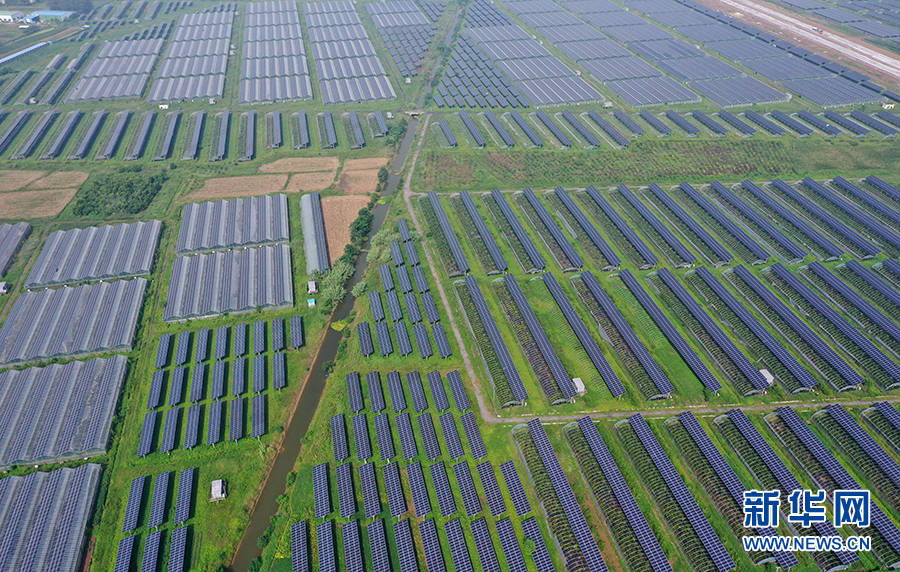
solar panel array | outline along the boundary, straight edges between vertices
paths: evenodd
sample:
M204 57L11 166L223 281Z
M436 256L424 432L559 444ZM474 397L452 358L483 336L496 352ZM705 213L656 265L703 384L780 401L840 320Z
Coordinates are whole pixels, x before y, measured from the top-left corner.
M12 263L13 258L31 231L31 224L24 222L8 223L0 224L0 276L5 275Z
M527 188L523 191L523 195L555 242L564 255L569 265L576 268L584 266L583 260L552 218L546 208L531 188ZM614 264L619 258L607 247L605 253L613 257L610 262ZM580 214L580 210L575 206L575 211L569 210L580 223L587 220L583 218L579 219L576 213ZM588 233L592 240L599 238L599 243L605 247L605 242L595 233ZM604 250L598 244L598 249ZM565 199L561 199L565 203Z
M641 257L641 268L647 268L655 265L658 261L657 257L614 208L604 196L600 194L594 186L588 186L585 191L589 196ZM558 187L555 192L561 199L565 193L562 189ZM618 257L612 259L606 258L611 264L615 264Z
M826 407L828 413L863 451L884 473L896 486L900 486L900 466L849 414L840 404L833 404Z
M678 421L687 432L711 467L732 496L735 503L740 507L744 506L744 493L746 489L735 472L698 422L691 412L685 412L678 415ZM781 568L788 569L798 564L796 557L788 552L775 552L774 555ZM762 536L770 536L776 533L773 529L759 529L755 531Z
M67 231L59 230L49 235L26 281L26 287L53 285L73 282L149 274L162 224L160 220L108 226L89 227ZM87 255L96 252L96 257Z
M401 74L405 77L413 77L417 76L427 54L436 29L412 0L388 0L365 5Z
M163 320L170 321L263 307L293 306L293 294L290 247L282 244L222 252L177 257L173 266Z
M132 479L129 491L123 523L122 532L132 532L137 526L138 520L140 513L143 495L146 482L148 477L142 475Z
M220 97L224 94L225 76L234 20L237 9L237 4L224 4L201 12L184 15L180 17L167 51L157 72L157 76L148 96L149 101L173 101Z
M429 571L442 572L445 570L444 560L440 540L438 536L436 525L433 519L423 521L419 525L419 529L425 555L426 564Z
M591 333L575 310L567 296L552 274L546 273L541 277L545 284L582 346L606 384L611 394L615 397L619 397L625 393L625 389L621 381L604 357Z
M407 518L396 522L393 525L394 536L396 544L397 557L399 561L401 572L416 572L418 568L415 549L412 538L410 522Z
M0 568L7 570L23 569L76 570L81 562L85 533L99 486L102 467L96 464L85 464L75 468L61 468L49 473L35 472L25 476L12 476L0 480L0 490L6 491L4 509L0 515L0 530L4 531L4 550L0 556Z
M676 389L663 371L650 354L647 348L625 319L616 305L591 272L584 272L581 277L588 290L625 341L631 351L653 382L659 394L648 396L652 399L667 396Z
M124 40L105 42L95 54L93 59L84 69L79 80L75 83L66 97L67 102L123 98L136 98L141 96L148 81L165 42L164 38Z
M297 4L282 0L247 3L247 15L245 21L242 68L239 99L241 103L255 103L292 100L310 99L313 95L306 58Z
M306 255L306 270L309 275L330 268L330 258L326 239L324 221L321 204L321 198L318 192L304 194L301 198L301 219L304 238L304 251Z
M648 562L653 570L658 571L671 569L669 564L658 542L641 511L607 447L590 416L579 419L578 424L585 439L588 443L592 452L632 530L643 550Z
M732 409L727 414L728 418L747 441L769 470L776 478L784 496L793 491L802 488L799 482L759 432L743 411L739 409ZM829 536L838 534L830 521L812 523L817 533L823 536ZM851 552L836 552L835 554L846 567L858 560L857 554Z
M341 518L348 518L355 514L356 510L356 504L355 495L352 478L352 466L349 462L337 466L336 471L336 476L338 488L338 503Z
M794 434L822 466L840 489L845 490L860 490L861 486L837 460L794 410L787 406L777 409L777 416ZM896 552L900 554L900 532L893 523L876 504L872 503L870 507L871 524Z
M315 509L315 514L316 518L323 518L328 516L332 511L330 495L330 491L328 485L328 467L327 463L322 463L314 466L312 472Z
M344 0L304 3L307 28L323 100L326 104L356 102L396 98L396 94L352 3Z
M290 239L288 219L288 207L286 194L252 197L201 203L191 203L184 206L176 249L179 254L193 251L226 249L240 246L284 242Z
M140 278L79 286L23 292L16 299L0 331L0 363L14 363L58 356L130 349L147 280Z
M367 419L365 414L359 414L352 417L352 422L354 437L355 447L357 454L357 460L362 461L367 460L372 454L370 441L368 431Z
M104 453L107 449L110 429L118 397L126 373L127 359L124 355L110 358L50 365L46 367L3 371L0 375L0 416L3 420L4 431L0 441L0 466L7 467L16 464L34 464L86 457Z
M818 382L770 332L764 328L757 318L720 283L706 267L697 268L697 274L706 284L774 356L799 383L801 388L809 389L815 386Z
M628 422L634 430L651 459L697 535L717 570L723 572L735 569L735 563L728 553L681 478L667 455L660 445L649 426L639 413L628 418Z
M857 387L862 384L862 377L850 366L802 320L791 311L788 306L763 285L756 277L742 266L737 266L734 270L735 274L764 301L768 308L772 310L809 346L829 365L840 374L840 385L834 387L839 391ZM829 379L833 386L835 381Z
M529 432L551 481L556 495L559 501L589 570L594 571L605 571L607 568L594 537L556 455L541 423L540 419L533 419L527 423Z
M150 513L148 517L147 524L148 528L154 528L160 525L165 521L166 509L168 505L168 500L169 486L172 476L172 472L165 472L157 475L155 481L151 502Z
M291 566L292 572L309 572L309 526L307 521L301 521L291 525L290 531L291 539Z

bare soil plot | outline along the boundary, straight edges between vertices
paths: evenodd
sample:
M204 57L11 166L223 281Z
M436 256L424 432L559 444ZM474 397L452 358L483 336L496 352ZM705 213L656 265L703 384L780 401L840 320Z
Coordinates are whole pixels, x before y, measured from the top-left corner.
M285 190L288 192L319 191L323 190L331 186L334 181L335 175L335 171L325 171L323 172L295 173L291 175Z
M35 180L45 175L45 171L6 170L0 170L0 192L17 190L25 186Z
M257 175L213 178L207 179L202 187L189 193L185 198L189 200L195 200L200 199L204 200L265 195L283 190L288 179L288 175Z
M27 189L56 189L80 186L88 177L88 173L81 171L61 171L52 173L37 180L28 185Z
M77 186L63 189L29 190L0 194L0 213L4 213L12 218L31 219L52 217L57 215L70 201L77 191Z
M291 157L279 159L275 161L261 165L258 170L262 173L300 173L320 171L330 171L335 172L341 164L337 157Z
M350 243L350 224L357 218L359 210L365 207L369 201L367 197L359 195L350 195L346 196L331 196L322 198L321 203L325 227L325 232L332 265L343 254L345 246Z
M389 158L367 158L365 159L349 159L345 161L343 169L339 177L337 187L341 190L349 194L367 194L375 191L378 183L378 173L381 167L387 164Z

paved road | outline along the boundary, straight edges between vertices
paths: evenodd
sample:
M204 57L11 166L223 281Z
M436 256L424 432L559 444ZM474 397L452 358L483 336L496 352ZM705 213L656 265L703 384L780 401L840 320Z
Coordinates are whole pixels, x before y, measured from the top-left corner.
M894 78L900 81L900 59L885 52L870 47L855 39L826 30L816 32L817 25L793 16L784 11L753 0L718 0L722 3L761 20L774 27L800 38L835 51L864 65Z

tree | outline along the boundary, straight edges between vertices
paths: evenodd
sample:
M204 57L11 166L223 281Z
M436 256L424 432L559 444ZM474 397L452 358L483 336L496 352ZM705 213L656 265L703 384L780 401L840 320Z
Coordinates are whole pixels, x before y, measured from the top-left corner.
M360 281L355 285L351 291L352 295L357 298L361 296L366 293L367 289L367 283L364 281Z

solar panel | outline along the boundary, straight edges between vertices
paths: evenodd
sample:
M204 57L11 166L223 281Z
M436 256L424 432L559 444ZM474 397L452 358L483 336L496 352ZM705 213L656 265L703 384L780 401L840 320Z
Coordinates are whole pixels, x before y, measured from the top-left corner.
M739 507L744 507L744 493L746 489L734 471L697 421L691 412L685 412L678 415L678 420L698 447L702 454L721 480ZM786 570L798 564L795 556L788 552L775 552L774 555L780 566ZM756 529L757 533L761 535L775 534L774 529Z
M123 525L122 532L130 532L137 528L138 519L139 519L145 485L147 478L146 476L138 476L133 479L131 483L130 488Z
M232 443L239 440L244 437L244 399L239 397L238 397L231 400L231 413L229 431L229 439Z
M432 508L426 485L422 468L420 462L415 462L408 465L406 468L413 499L416 516L423 517L432 512Z
M191 517L191 508L193 500L193 488L196 472L196 468L189 468L180 472L179 477L179 482L176 500L175 511L175 518L174 522L176 525L184 522Z
M174 449L178 426L180 420L181 412L181 408L173 408L166 411L163 434L160 443L160 452L169 452Z
M251 436L255 438L259 438L266 433L266 410L267 396L264 394L253 395L252 403Z
M218 361L213 364L212 382L211 380L210 397L212 399L219 399L224 395L225 391L226 362Z
M794 434L829 474L839 488L845 490L861 490L860 485L838 461L794 410L787 406L777 409L777 416ZM871 524L896 552L900 553L900 532L897 528L875 503L870 505Z
M859 187L851 183L846 179L839 176L832 180L833 184L869 208L895 224L900 224L900 213L874 197L870 194ZM889 196L889 193L884 193Z
M379 322L385 320L385 315L380 295L378 291L371 291L369 294L369 303L374 322Z
M116 561L114 567L114 572L126 572L130 569L133 556L133 552L136 536L132 535L124 538L120 540L116 557Z
M468 464L464 461L453 466L454 473L456 477L457 487L463 499L463 505L467 515L472 516L482 511L477 491Z
M375 412L382 412L385 408L385 403L381 385L380 376L379 372L374 371L366 374L366 383L369 396L370 408Z
M419 524L419 529L425 554L427 567L428 571L444 572L445 568L441 544L438 535L436 525L434 520L425 520Z
M399 472L399 467L396 462L392 462L382 467L382 471L388 500L388 504L391 517L397 517L406 512L407 508Z
M386 291L390 291L394 289L394 284L393 279L390 268L389 264L383 264L379 266L380 277L382 284L383 289Z
M390 397L394 412L398 413L406 409L406 401L399 372L395 371L387 373L387 379Z
M233 327L235 335L233 351L235 356L244 356L247 352L247 340L249 325L247 324L238 324Z
M897 463L849 414L840 404L833 404L826 407L828 413L844 430L863 451L887 476L896 486L900 486L900 467Z
M728 411L727 416L779 482L783 494L787 494L791 491L802 488L799 482L744 413L738 409ZM817 522L812 525L820 535L834 535L838 533L829 522ZM836 552L835 554L845 566L859 560L855 553L849 552Z
M658 571L671 569L667 559L634 498L626 482L590 416L578 420L579 427L610 487L633 533L640 544L646 558L652 569Z
M484 243L493 262L496 269L501 272L507 270L508 265L493 236L477 208L468 191L462 190L459 195L461 201L473 223L479 236Z
M412 285L406 265L403 265L396 267L396 271L398 279L399 287L400 292L404 294L412 291ZM396 293L396 289L392 291Z
M352 464L345 463L337 466L335 470L338 488L338 502L341 518L349 518L356 513L356 501L352 478Z
M255 394L265 390L266 380L266 356L263 354L253 356L253 365L252 390Z
M157 475L155 482L153 496L151 502L150 512L147 523L148 528L154 528L160 525L165 521L166 511L168 503L168 491L171 478L172 472L165 472Z
M387 300L389 313L390 313L391 320L395 322L401 320L403 316L402 310L396 290L393 290L386 292L385 296Z
M178 405L182 402L184 391L184 382L188 371L183 367L177 367L172 371L170 379L170 390L168 402L170 406Z
M854 345L858 348L870 359L881 368L883 372L891 381L884 380L883 376L872 373L879 385L886 388L900 385L900 366L889 358L868 339L864 336L843 317L789 271L779 263L775 263L771 268L779 278L787 284L790 289L802 298Z
M164 533L164 531L156 531L149 534L145 542L143 555L141 561L141 566L140 570L150 572L157 570L159 558L160 549Z
M434 324L440 322L440 316L438 312L437 307L430 292L425 292L421 297L427 320L430 324Z
M454 564L455 569L459 572L474 571L461 525L458 519L454 519L444 524L444 529L447 536L451 554L451 558Z
M744 217L748 219L756 225L767 235L794 257L798 259L802 258L806 255L806 251L785 235L781 230L776 227L765 217L760 214L743 201L729 189L717 181L713 181L710 186L716 193L735 208Z
M531 555L538 572L554 572L556 569L553 564L546 546L538 524L535 518L531 517L521 522L525 538L532 541L534 545Z
M197 332L197 338L195 346L195 362L202 362L208 360L209 340L211 331L208 327Z
M512 572L526 572L527 568L514 530L509 518L506 518L496 522L496 527L502 550L504 554L508 569Z
M428 337L427 330L424 324L418 323L413 326L413 330L415 339L420 352L420 359L427 359L433 355L433 350L430 341ZM394 325L398 328L402 328L405 333L405 326L402 321Z
M883 297L890 303L897 307L900 307L900 294L872 272L863 266L856 260L847 260L846 267L862 280L877 294ZM885 268L890 269L889 263L892 259L887 259L883 264Z
M674 391L674 386L650 354L646 347L625 319L615 304L591 272L587 271L581 274L581 278L593 297L625 341L631 351L657 388L658 394L650 397L651 399L668 395Z
M735 564L701 510L644 419L639 413L628 418L629 423L642 443L644 448L663 478L667 486L679 505L708 554L716 569L723 572L735 569Z
M190 449L194 447L198 444L199 436L199 431L201 416L201 406L196 404L188 407L187 417L185 425L185 432L184 449Z
M370 328L368 322L361 322L357 324L357 336L359 339L361 353L364 357L368 357L374 353L374 348L371 336Z
M159 415L159 411L150 411L145 414L137 455L139 457L143 457L151 452L154 438L157 419Z
M315 508L315 514L316 518L322 518L326 517L332 512L330 494L328 483L328 467L327 463L322 463L314 466L312 470Z
M150 391L148 396L147 409L152 409L158 407L161 402L161 398L164 388L163 389L165 374L163 370L153 371Z
M449 247L457 268L460 273L465 273L469 271L470 267L467 261L457 238L436 193L431 191L428 196L432 208L436 216L443 235ZM461 117L465 112L460 112Z
M449 402L444 389L440 372L436 371L430 371L427 375L433 400L435 404L437 411L440 412L447 410L449 407Z
M301 348L304 344L303 318L299 315L295 315L290 318L290 324L291 346L292 349Z
M290 531L291 535L291 554L292 572L309 572L309 549L308 526L307 521L301 521L291 525Z
M184 569L185 561L188 555L187 550L188 537L190 532L190 526L184 526L175 529L172 534L171 544L168 557L169 565L168 572L182 572Z
M214 352L214 358L217 360L222 360L228 355L228 344L229 330L228 326L221 326L216 329Z
M446 469L442 460L430 466L430 474L433 487L438 498L438 503L442 518L456 513L456 505Z
M696 258L683 244L665 224L641 202L627 186L620 184L617 188L617 192L623 197L656 232L663 240L681 259L686 264L692 263Z
M157 353L154 367L156 369L160 369L164 367L168 364L171 341L171 334L165 333L159 338Z
M607 568L594 538L581 509L543 427L539 419L533 419L527 423L529 431L561 505L588 568L593 571L605 571Z
M658 262L658 258L612 206L606 198L593 186L588 186L585 191L593 201L603 212L629 243L642 258L642 266L650 266L654 265ZM561 187L557 187L556 193L561 199L563 195L568 196ZM615 263L612 259L609 263Z
M802 179L802 184L860 225L873 235L896 249L900 247L900 235L831 190L809 177ZM900 218L900 214L895 213L895 217ZM896 212L887 209L887 212Z
M316 532L318 551L318 558L319 570L330 572L337 572L338 568L335 553L334 524L334 520L328 520L317 525Z
M760 372L736 346L731 338L725 334L706 312L677 280L668 268L661 268L657 274L726 354L732 362L744 375L756 391L765 391L767 384Z
M428 411L418 416L419 431L421 435L425 448L426 456L428 460L433 460L441 456L440 446L438 442L431 415Z
M392 437L388 414L384 413L375 416L375 424L377 441L381 460L385 461L393 458L396 454L393 442Z
M542 279L585 351L600 374L613 396L618 397L625 393L625 389L617 375L606 360L599 348L596 341L574 309L569 299L552 274L547 273L542 275Z
M511 227L516 238L522 245L526 252L532 265L536 269L543 269L545 266L545 262L518 218L512 210L502 193L497 189L491 190L491 196L506 221Z
M655 197L677 218L695 235L707 246L720 262L726 263L731 261L733 257L714 237L665 192L662 188L655 184L650 184L648 188Z
M712 274L709 270L704 267L697 268L697 274L718 297L765 346L804 388L810 388L816 385L817 381L786 349L769 331L765 329L752 313L731 294Z
M416 412L420 412L428 408L428 404L422 384L420 376L416 370L407 374L406 378L407 382Z
M344 553L344 563L345 569L349 572L363 572L363 561L358 521L352 520L341 525Z
M232 390L231 394L234 396L242 394L246 391L246 361L244 357L239 357L232 362Z
M542 203L531 188L527 188L522 192L525 198L567 259L570 265L574 267L583 267L583 260L563 233ZM570 198L568 205L563 198L564 203L582 227L584 231L611 264L616 265L619 261L618 257L608 246L596 230L592 232L593 226Z
M346 428L343 414L337 414L331 418L331 432L335 462L340 462L346 460L349 456L349 449L346 432Z
M531 512L532 508L526 494L514 462L508 461L500 465L500 468L515 510L519 517Z
M273 388L277 390L283 389L286 385L286 357L284 351L278 351L272 355L273 373Z
M810 214L818 221L827 226L851 244L865 256L874 256L880 252L880 248L870 242L825 210L817 205L783 181L779 179L774 179L771 184L803 210Z
M417 572L418 570L415 547L413 543L409 519L403 519L393 524L393 528L396 545L396 550L401 572Z
M212 445L219 443L222 437L222 421L224 410L224 402L220 400L212 402L209 406L209 413L207 434L206 445Z
M187 362L190 345L191 335L191 331L184 331L178 334L176 345L177 345L176 356L174 365L178 366L183 365Z
M365 413L354 415L352 419L355 447L357 454L358 461L364 461L372 456L371 444L368 431L367 419Z
M382 519L377 519L367 526L367 531L369 539L370 553L372 561L372 570L375 572L390 572L391 568L390 559L386 537L384 523Z
M204 389L206 374L206 364L198 364L193 367L192 372L190 394L189 398L191 403L195 403L203 399Z
M769 253L740 227L729 218L715 205L708 200L688 183L680 183L679 188L704 211L733 237L754 256L756 260L763 261L769 257Z
M781 299L776 296L767 288L751 273L742 266L737 266L734 270L735 274L763 300L769 308L788 324L791 329L827 363L839 373L843 384L839 389L856 387L862 383L862 379L856 371L851 367L803 321L794 314Z

